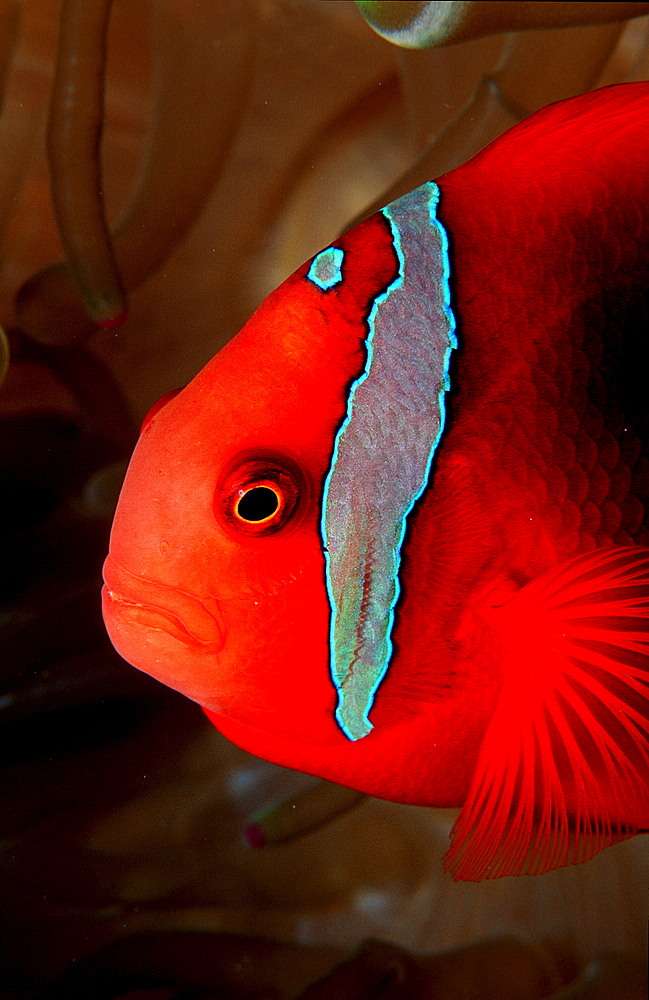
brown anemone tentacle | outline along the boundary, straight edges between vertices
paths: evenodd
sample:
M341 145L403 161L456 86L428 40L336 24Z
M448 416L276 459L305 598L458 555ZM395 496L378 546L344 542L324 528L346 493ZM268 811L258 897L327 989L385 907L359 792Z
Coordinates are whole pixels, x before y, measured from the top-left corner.
M20 0L3 0L0 4L0 113L3 108L7 82L16 46L18 41L24 5Z
M230 2L215 5L213 13L201 8L201 25L196 25L186 12L156 8L156 81L153 117L144 165L137 187L124 214L113 233L112 246L124 287L131 292L160 267L195 223L228 156L253 75L251 69L254 52L254 7ZM18 322L24 331L40 341L61 344L78 342L91 334L96 327L78 303L70 268L62 261L34 275L19 291L16 303Z
M0 386L4 380L9 364L10 355L9 342L4 329L0 326Z
M314 787L257 816L253 822L246 828L246 837L251 846L258 848L277 845L291 841L323 827L354 808L367 798L363 793L328 781L321 781Z
M459 43L494 34L585 25L601 25L643 16L649 12L649 4L638 2L530 2L510 2L506 0L481 0L448 4L431 3L403 0L399 4L369 0L356 0L359 9L368 22L379 34L396 44L415 49Z
M527 115L550 103L571 97L595 87L619 40L623 27L618 22L604 25L513 33L507 37L493 69L481 77L470 99L442 131L435 136L418 161L360 215L359 219L434 177L439 177L472 157L488 144ZM544 65L544 73L530 75L529 66Z
M96 325L112 327L125 318L126 302L104 214L100 147L104 107L104 79L106 56L106 34L113 0L62 0L56 69L51 102L48 130L48 149L54 205L61 237L71 272L90 318Z

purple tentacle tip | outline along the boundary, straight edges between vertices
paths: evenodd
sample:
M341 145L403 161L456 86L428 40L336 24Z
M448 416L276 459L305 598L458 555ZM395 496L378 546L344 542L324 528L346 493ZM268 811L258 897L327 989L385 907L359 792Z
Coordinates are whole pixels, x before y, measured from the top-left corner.
M128 317L128 312L126 309L113 316L100 320L96 320L96 323L99 328L106 330L111 330L122 325Z
M267 842L267 837L262 827L256 823L252 823L245 828L245 836L248 843L252 848L260 850L266 846Z

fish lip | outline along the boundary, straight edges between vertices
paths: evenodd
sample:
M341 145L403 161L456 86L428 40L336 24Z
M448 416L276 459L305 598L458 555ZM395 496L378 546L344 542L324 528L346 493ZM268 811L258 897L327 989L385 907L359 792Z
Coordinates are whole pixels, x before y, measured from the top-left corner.
M217 652L223 647L225 639L225 628L217 601L210 601L210 608L197 596L173 587L133 573L121 565L110 554L104 563L103 572L104 584L103 591L104 601L129 622L166 633L173 638L203 653Z

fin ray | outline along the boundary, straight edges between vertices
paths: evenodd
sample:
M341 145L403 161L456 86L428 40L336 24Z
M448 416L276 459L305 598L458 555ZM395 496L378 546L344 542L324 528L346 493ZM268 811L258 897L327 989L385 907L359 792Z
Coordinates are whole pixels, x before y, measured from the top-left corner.
M457 879L477 880L509 874L532 874L588 859L604 847L631 836L647 823L649 812L649 549L621 547L586 553L550 570L523 588L507 604L493 610L493 621L507 647L503 689L484 738L469 794L455 825L444 867Z

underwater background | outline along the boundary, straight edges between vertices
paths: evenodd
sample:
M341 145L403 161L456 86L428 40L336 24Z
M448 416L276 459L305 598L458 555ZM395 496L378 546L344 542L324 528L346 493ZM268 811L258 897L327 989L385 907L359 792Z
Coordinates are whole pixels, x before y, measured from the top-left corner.
M112 649L101 621L99 590L114 503L141 419L159 395L186 383L239 328L265 296L303 261L369 209L457 165L538 106L611 83L649 78L649 16L627 22L500 34L421 52L397 48L372 32L351 0L126 0L92 4L107 48L100 179L115 259L129 302L124 324L97 331L70 281L59 232L74 242L93 210L75 199L74 175L83 172L88 150L81 144L57 162L55 76L67 54L56 38L66 16L74 21L74 2L0 0L0 320L7 334L0 341L0 474L2 478L0 544L0 802L0 995L11 1000L40 996L100 996L126 996L128 989L151 987L150 996L176 996L174 985L190 984L195 996L295 995L371 937L423 956L465 948L447 963L407 976L406 996L430 996L431 982L450 983L439 996L453 996L455 969L476 969L482 996L550 996L599 954L614 952L606 971L635 998L634 971L646 962L649 903L649 845L645 835L608 849L586 864L537 876L455 885L440 867L456 812L401 806L369 798L327 825L257 852L242 834L254 817L317 786L314 779L259 761L225 741L193 704L126 665ZM368 991L395 954L380 951L359 974ZM102 79L100 46L87 49L87 86ZM77 978L56 980L77 965Z

